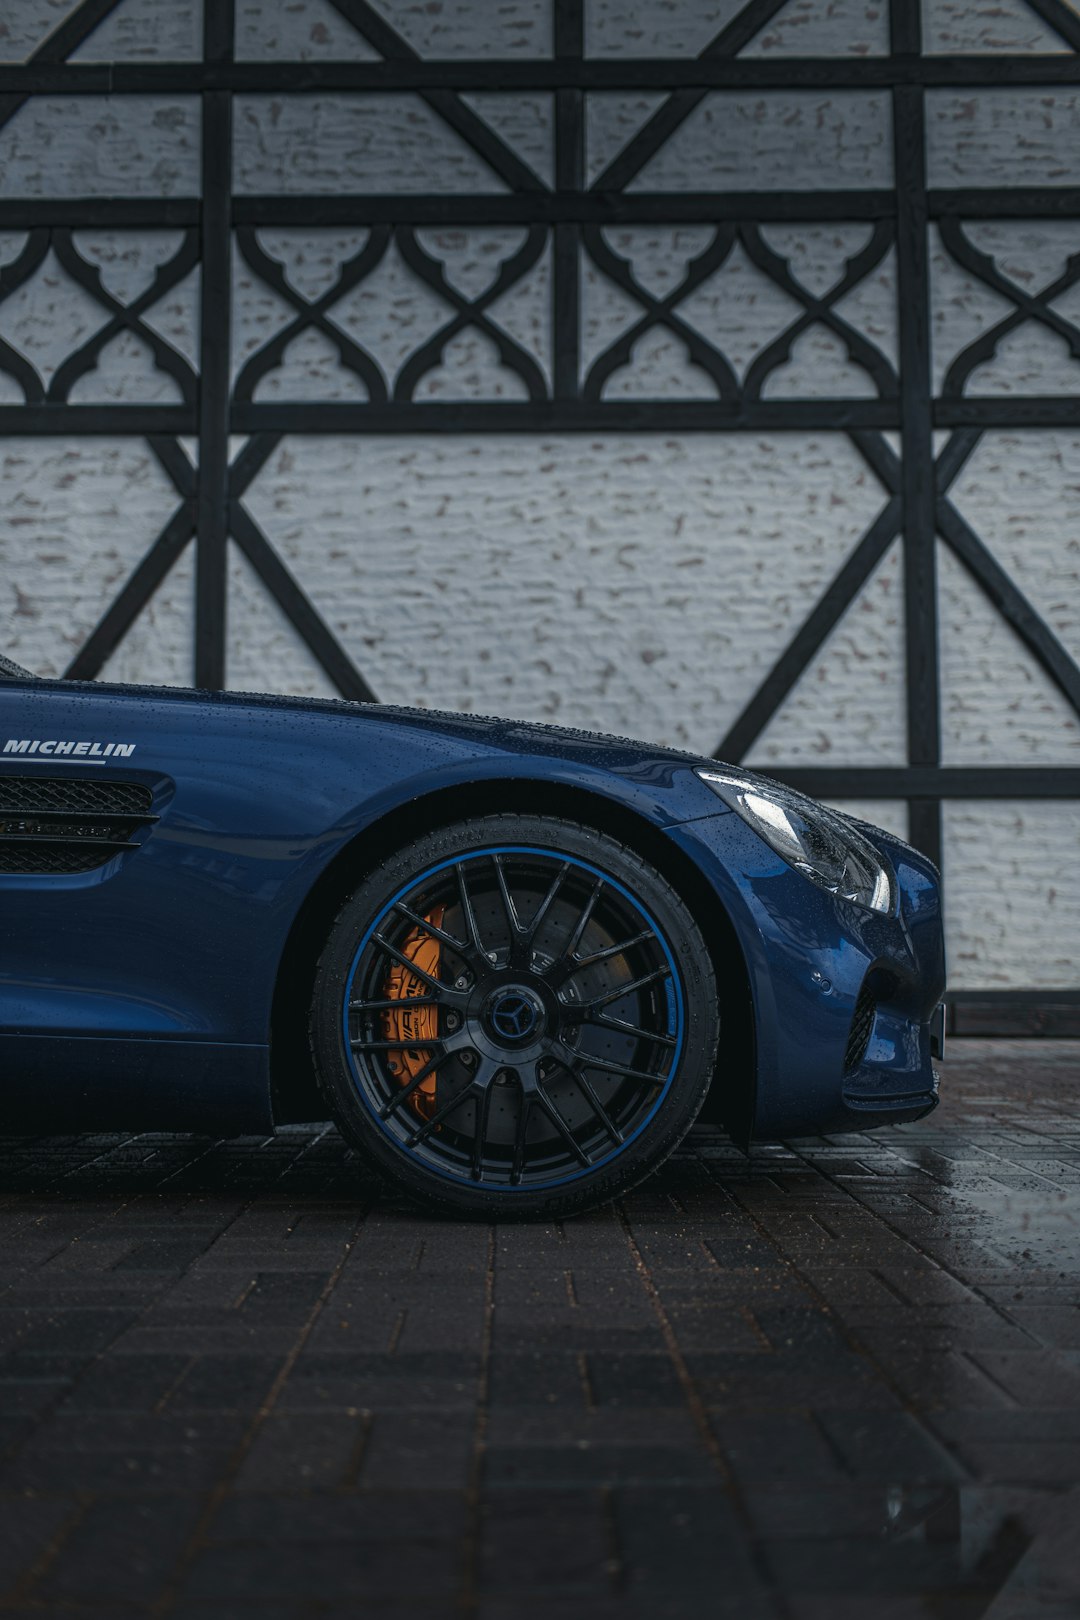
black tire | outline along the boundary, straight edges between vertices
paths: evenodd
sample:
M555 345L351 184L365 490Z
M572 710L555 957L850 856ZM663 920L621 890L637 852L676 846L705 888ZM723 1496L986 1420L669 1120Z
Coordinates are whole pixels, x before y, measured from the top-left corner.
M688 908L669 883L634 851L595 829L554 817L502 814L461 822L422 836L387 859L344 901L316 969L310 1029L316 1072L332 1118L361 1158L415 1198L444 1211L489 1218L563 1217L617 1197L660 1165L692 1126L712 1079L719 1034L716 985L707 947Z

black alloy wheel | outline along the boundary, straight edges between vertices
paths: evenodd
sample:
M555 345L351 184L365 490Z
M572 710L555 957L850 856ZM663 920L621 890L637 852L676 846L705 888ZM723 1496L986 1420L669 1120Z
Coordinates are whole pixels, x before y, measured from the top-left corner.
M619 1194L664 1159L692 1123L711 1080L718 1036L716 991L706 946L685 904L660 874L608 836L567 821L518 815L490 817L431 833L386 861L345 903L317 968L311 1038L321 1085L336 1121L355 1148L412 1193L447 1209L506 1216L569 1213Z

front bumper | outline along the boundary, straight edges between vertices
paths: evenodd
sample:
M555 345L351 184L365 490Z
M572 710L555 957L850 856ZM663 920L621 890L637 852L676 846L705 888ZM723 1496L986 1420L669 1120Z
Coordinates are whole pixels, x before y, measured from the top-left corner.
M741 1135L762 1138L854 1130L919 1118L937 1105L937 1078L931 1064L945 977L939 881L933 863L881 830L862 828L894 864L899 890L898 914L884 917L832 896L791 869L733 812L724 812L668 829L668 833L705 873L725 906L744 952L753 1006L754 1037L753 1096ZM723 1073L723 1037L716 1084L737 1087L741 1078Z

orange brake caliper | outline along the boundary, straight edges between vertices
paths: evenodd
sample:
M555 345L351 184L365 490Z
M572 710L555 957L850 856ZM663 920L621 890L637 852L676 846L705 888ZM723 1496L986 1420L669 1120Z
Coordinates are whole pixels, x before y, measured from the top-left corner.
M438 1033L438 1008L433 1005L410 1007L409 1001L429 995L429 987L402 963L394 962L383 985L384 999L399 1002L401 1006L383 1010L382 1017L383 1038L389 1041L402 1041L410 1044L388 1054L388 1068L400 1085L407 1085L431 1058L432 1052L422 1043L436 1040ZM423 974L438 979L442 946L437 939L418 926L409 933L401 947L402 952ZM429 1119L436 1110L436 1075L432 1073L424 1078L408 1098L408 1105L422 1119ZM424 919L435 927L441 927L445 908L437 905Z

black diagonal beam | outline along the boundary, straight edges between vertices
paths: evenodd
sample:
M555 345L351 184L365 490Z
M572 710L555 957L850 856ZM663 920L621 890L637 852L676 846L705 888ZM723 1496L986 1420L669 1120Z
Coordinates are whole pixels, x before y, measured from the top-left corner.
M713 757L733 764L741 760L768 724L888 550L900 529L902 510L899 496L892 496L830 584L824 594L717 747Z
M850 436L891 497L718 746L713 757L732 763L738 763L755 743L884 556L901 527L903 471L901 462L881 435L859 431ZM981 436L979 430L965 428L952 433L935 462L935 527L976 584L1072 706L1080 713L1080 669L1052 630L946 495L976 448ZM935 766L911 770L912 780L930 780Z
M890 498L825 591L823 595L715 750L716 759L737 763L745 756L777 711L876 568L901 529L902 515L899 461L880 434L860 430L849 435Z
M1080 14L1069 0L1026 0L1028 8L1040 18L1074 51L1080 51Z
M54 29L30 57L24 67L52 65L62 62L87 39L107 16L120 4L122 0L84 0L82 4ZM10 121L29 98L21 93L0 96L0 130Z
M542 181L498 136L488 123L472 110L456 90L437 88L419 91L421 97L438 115L488 166L511 190L529 193L544 191ZM421 61L419 55L397 31L365 0L329 0L334 9L388 61L413 63Z
M227 469L228 528L260 579L342 695L358 701L374 701L374 693L241 502L243 496L280 442L280 433L250 437ZM94 680L196 534L199 475L175 439L154 435L146 441L182 499L170 519L64 672L66 679Z
M241 499L280 442L280 433L250 437L229 467L229 526L232 536L276 602L343 697L359 701L376 701L372 690L245 507Z
M96 678L134 622L147 605L195 534L197 509L197 480L195 471L180 445L175 439L154 435L146 442L181 497L181 503L64 671L64 678L82 680Z
M593 183L595 190L623 190L671 138L709 93L705 88L696 87L675 90L608 165ZM703 59L734 58L786 4L789 0L751 0L709 44L701 54Z
M940 498L937 504L937 526L949 546L986 597L1014 631L1044 671L1063 694L1076 713L1080 716L1080 669L1042 618L971 527L949 501Z
M64 672L64 679L89 680L96 678L118 645L188 545L195 530L195 503L185 500L175 511L167 524Z
M230 507L230 526L233 536L260 579L343 697L362 702L376 702L375 695L314 605L300 587L280 557L239 500L234 500Z

